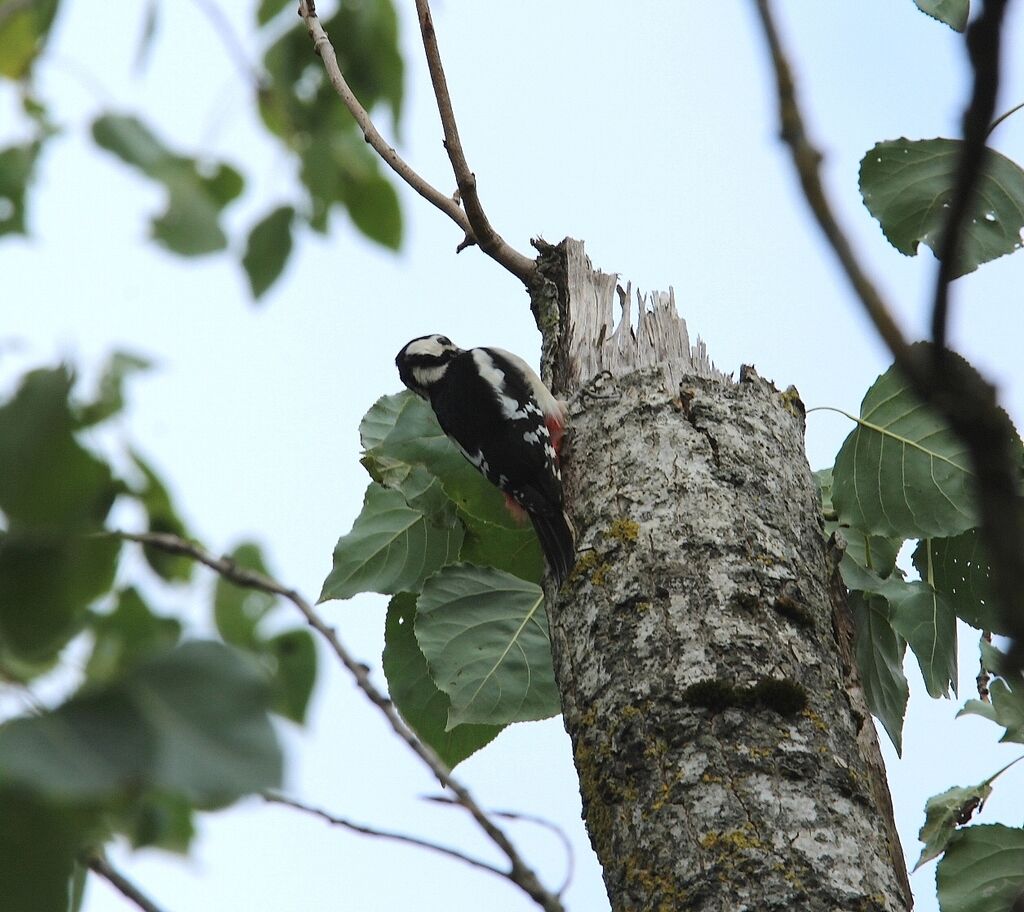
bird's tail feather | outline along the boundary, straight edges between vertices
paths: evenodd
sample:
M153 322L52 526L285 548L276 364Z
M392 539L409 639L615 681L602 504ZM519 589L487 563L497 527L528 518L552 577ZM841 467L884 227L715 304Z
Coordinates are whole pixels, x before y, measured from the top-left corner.
M565 512L537 513L531 512L530 517L549 567L558 585L565 581L576 562L575 531Z

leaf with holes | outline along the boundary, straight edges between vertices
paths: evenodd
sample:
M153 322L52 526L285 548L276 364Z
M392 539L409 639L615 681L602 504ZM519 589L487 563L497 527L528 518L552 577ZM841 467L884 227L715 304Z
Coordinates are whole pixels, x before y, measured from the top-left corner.
M919 401L894 365L878 378L864 397L856 426L841 447L834 466L832 498L841 522L846 522L865 533L893 538L915 539L956 535L978 524L973 498L973 478L967 448L934 411Z
M923 579L930 579L935 588L949 599L958 617L978 629L1001 634L1009 633L1004 617L995 601L991 586L989 558L981 542L979 530L972 529L955 537L926 539L920 541L913 555L913 562Z
M860 169L860 188L864 204L880 224L889 242L905 255L915 255L921 242L938 254L956 184L962 148L962 141L941 138L913 141L901 138L879 143L863 157ZM965 217L959 261L954 268L954 278L973 271L979 265L1022 248L1021 230L1024 226L1024 171L1012 161L994 150L988 148L986 160L980 173L976 195Z
M991 780L987 780L973 787L953 787L942 793L928 799L925 809L926 819L919 833L919 839L924 845L914 870L944 852L958 825L965 821L965 816L969 819L970 813L989 797L992 791Z
M998 824L973 826L960 831L954 835L937 867L936 878L939 904L942 912L1007 912L1016 906L1016 901L1024 891L1024 830Z
M443 568L426 582L418 601L415 635L437 686L451 698L447 729L469 722L496 725L547 718L560 712L560 701L554 678L543 592L538 586L501 571L462 563Z
M391 594L401 591L419 591L426 577L458 556L463 538L463 530L452 505L448 502L438 511L426 511L410 506L401 492L371 482L367 490L362 511L348 534L340 538L335 549L333 568L324 583L319 601L349 598L358 593L368 591Z
M415 637L416 597L409 593L399 593L390 601L385 628L385 645L383 655L383 668L388 681L389 694L404 719L417 734L436 751L443 761L451 768L493 740L504 727L499 725L462 724L448 730L447 725L451 703L448 695L439 689L430 676L427 663Z

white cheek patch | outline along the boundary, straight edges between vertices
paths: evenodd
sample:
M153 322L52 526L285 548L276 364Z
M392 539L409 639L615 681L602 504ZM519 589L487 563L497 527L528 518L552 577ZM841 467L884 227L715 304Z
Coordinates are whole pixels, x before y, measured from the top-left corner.
M447 363L438 366L428 367L413 367L411 372L414 379L419 386L424 387L428 387L438 382L444 375L448 367Z

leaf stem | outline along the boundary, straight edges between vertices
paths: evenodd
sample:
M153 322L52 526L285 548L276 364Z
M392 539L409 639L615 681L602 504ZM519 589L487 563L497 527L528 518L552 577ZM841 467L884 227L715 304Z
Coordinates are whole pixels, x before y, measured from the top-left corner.
M1017 112L1024 109L1024 102L1022 102L1007 111L994 120L989 127L986 133L986 139L990 136L995 129L1004 121Z

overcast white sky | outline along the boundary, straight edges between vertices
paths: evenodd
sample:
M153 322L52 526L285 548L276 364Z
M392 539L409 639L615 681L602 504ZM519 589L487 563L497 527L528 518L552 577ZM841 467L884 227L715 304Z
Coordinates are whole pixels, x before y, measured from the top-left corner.
M358 463L358 419L378 396L399 389L393 355L412 336L442 331L464 347L495 343L535 360L539 342L523 291L511 277L473 250L453 255L461 235L440 214L403 190L407 242L398 256L367 246L339 216L328 239L302 235L286 275L260 307L251 306L243 276L228 256L183 262L146 244L146 219L161 204L159 191L89 145L87 125L104 106L141 114L182 151L206 150L236 163L253 180L229 219L240 230L290 193L294 167L254 125L249 91L196 3L163 3L151 63L140 77L130 69L142 28L142 3L65 2L51 60L41 71L43 94L69 129L47 153L31 203L32 238L0 241L1 387L26 366L65 357L89 368L116 346L153 357L160 369L132 384L130 409L114 438L135 443L164 472L195 533L216 551L248 536L263 542L279 577L315 597L329 568L332 547L359 511L366 478ZM808 406L831 405L856 413L862 393L888 363L805 212L777 135L772 84L750 3L639 2L487 3L449 0L436 3L435 19L465 146L491 220L512 244L527 253L530 236L583 238L595 264L646 289L674 286L680 311L726 371L749 361L780 387L796 384ZM911 333L923 328L935 265L930 252L911 260L893 251L860 203L856 182L859 157L878 140L956 135L966 70L957 37L904 0L814 4L792 0L779 9L814 134L826 149L825 172L842 217ZM245 910L527 909L530 902L499 881L417 850L370 842L256 801L204 818L192 858L116 851L115 860L170 912ZM286 729L289 792L354 819L437 837L489 855L460 814L418 800L437 787L325 658L308 731ZM600 873L579 820L578 790L561 721L514 726L457 771L489 806L542 814L567 829L576 847L576 872L565 903L578 912L607 909ZM909 660L912 693L902 762L887 754L899 828L912 863L925 798L950 786L976 783L1016 756L1020 748L996 745L997 728L976 718L953 721L958 702L930 702ZM953 341L999 383L1019 427L1024 417L1024 322L1019 315L1024 258L993 262L955 285ZM414 166L443 188L453 188L409 0L399 0L407 68L407 112L399 147ZM322 607L348 645L379 672L385 598L370 596ZM566 859L553 836L519 823L510 827L551 887L560 884ZM808 455L813 468L828 466L849 428L844 418L818 413L808 419ZM1001 110L1024 100L1024 18L1014 6ZM1003 779L981 819L1020 824L1024 774L1018 766ZM221 0L251 59L258 59L251 0ZM1024 112L999 129L993 144L1024 162ZM104 883L91 884L86 912L116 912L127 905ZM203 597L167 595L163 604L203 620L209 579L200 574ZM920 912L935 911L933 863L912 878ZM12 95L0 86L0 144L18 135ZM962 648L961 696L972 696L977 652L972 637Z

